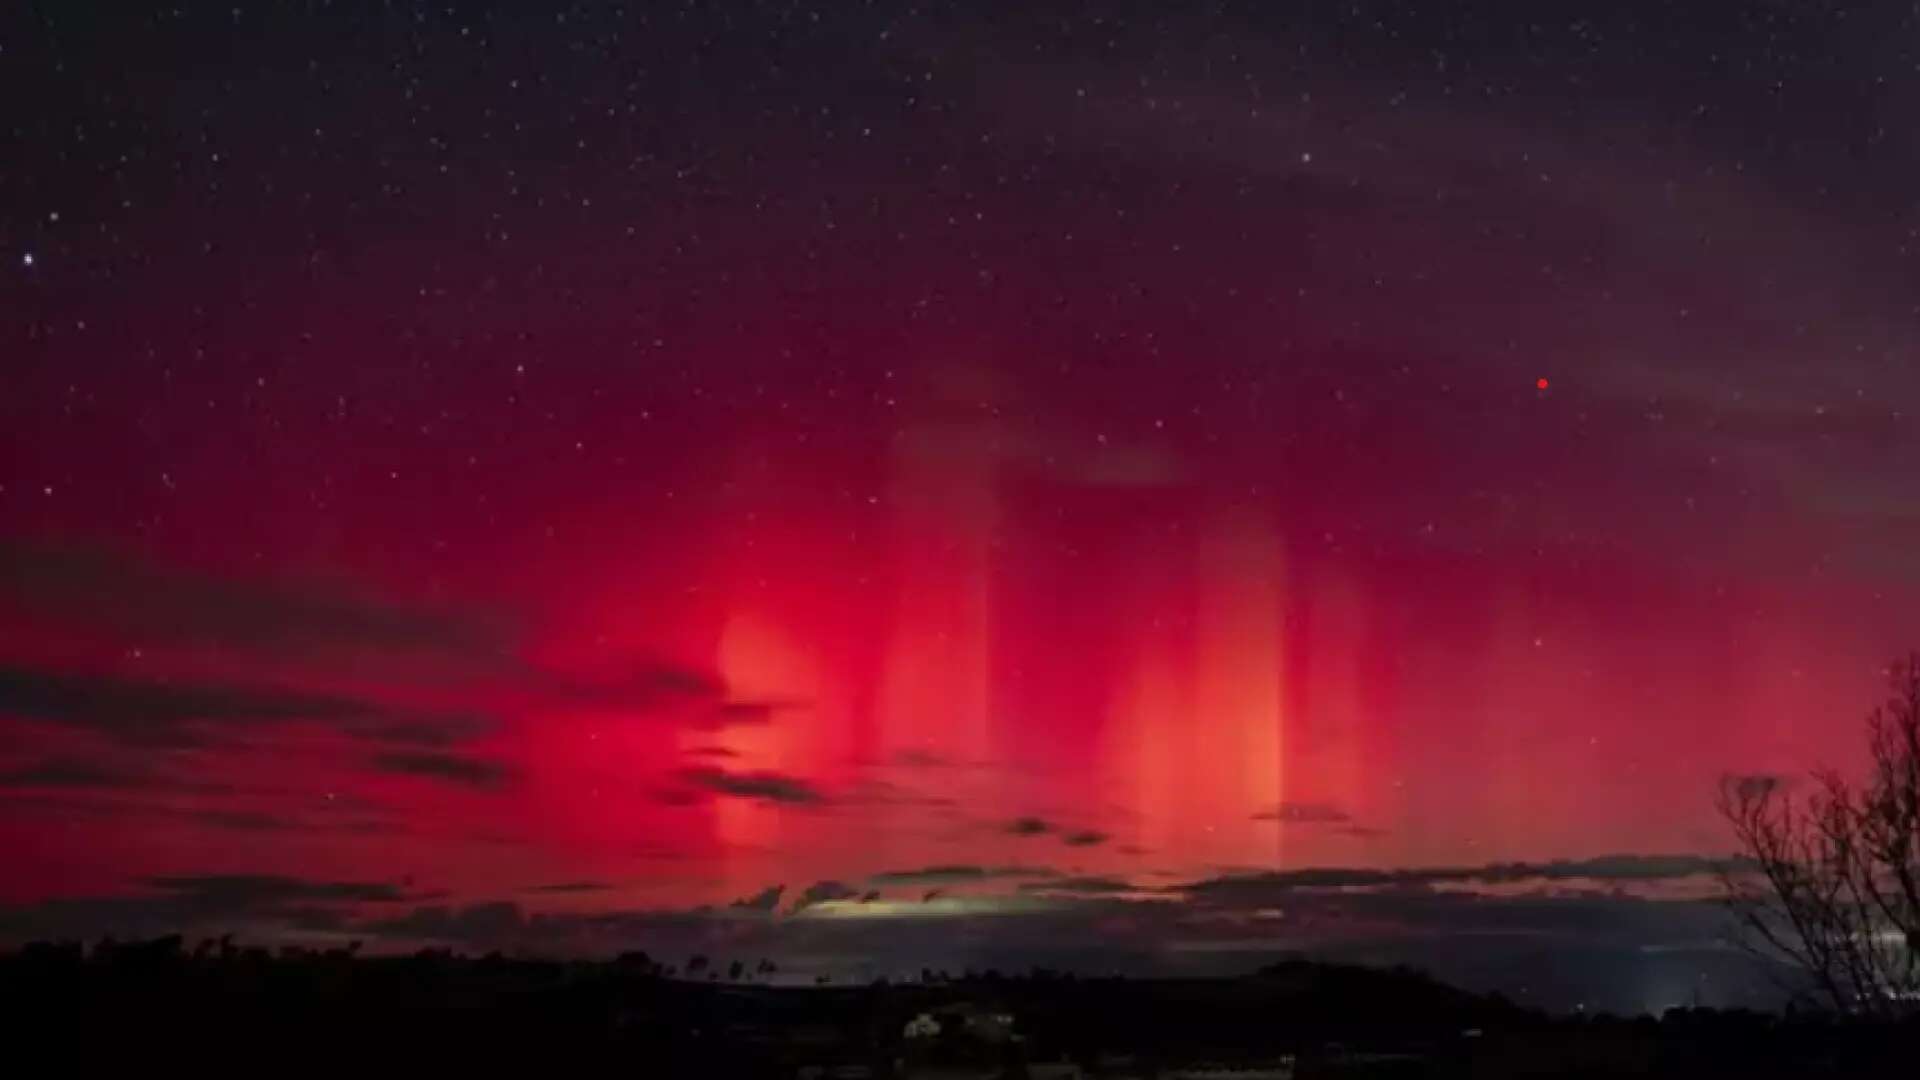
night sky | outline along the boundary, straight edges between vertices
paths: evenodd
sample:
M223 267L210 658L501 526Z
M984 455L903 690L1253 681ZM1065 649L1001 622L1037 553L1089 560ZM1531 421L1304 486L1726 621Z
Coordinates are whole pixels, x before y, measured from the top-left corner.
M0 17L0 937L233 929L260 938L570 952L756 948L814 972L1053 960L1134 969L1243 968L1278 949L1420 959L1461 980L1537 997L1643 1006L1743 994L1702 896L1730 842L1711 807L1716 778L1849 763L1887 662L1919 640L1920 140L1920 21L1907 3L820 5L176 4L23 3Z

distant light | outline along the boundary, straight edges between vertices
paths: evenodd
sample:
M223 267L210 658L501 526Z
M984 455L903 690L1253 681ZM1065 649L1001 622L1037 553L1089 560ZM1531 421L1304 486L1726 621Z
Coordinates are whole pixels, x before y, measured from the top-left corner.
M1543 377L1536 380L1536 388L1541 391L1546 391L1549 387L1549 380Z
M35 265L35 256L31 253L25 253L22 257L23 265L30 268Z

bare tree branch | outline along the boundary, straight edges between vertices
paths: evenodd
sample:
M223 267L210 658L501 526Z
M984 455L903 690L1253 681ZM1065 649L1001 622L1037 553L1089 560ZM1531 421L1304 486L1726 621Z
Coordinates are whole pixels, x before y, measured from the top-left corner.
M1920 1014L1920 654L1912 655L1891 670L1889 700L1871 714L1867 724L1872 768L1858 786L1834 770L1815 772L1806 794L1796 797L1777 777L1727 777L1721 783L1715 805L1757 871L1729 869L1721 874L1722 893L1738 924L1740 944L1752 955L1799 969L1834 1009L1845 1014L1886 1017Z

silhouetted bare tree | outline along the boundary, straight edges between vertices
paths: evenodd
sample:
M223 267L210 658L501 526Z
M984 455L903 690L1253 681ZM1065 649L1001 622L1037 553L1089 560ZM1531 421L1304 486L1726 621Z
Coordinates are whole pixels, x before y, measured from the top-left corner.
M1835 1009L1848 1014L1886 1017L1920 1013L1920 654L1912 654L1892 669L1890 699L1868 717L1871 772L1856 784L1832 769L1813 773L1811 787L1798 796L1778 777L1726 777L1717 804L1753 865L1729 869L1723 876L1727 897L1745 929L1744 944L1765 957L1787 960L1801 968Z

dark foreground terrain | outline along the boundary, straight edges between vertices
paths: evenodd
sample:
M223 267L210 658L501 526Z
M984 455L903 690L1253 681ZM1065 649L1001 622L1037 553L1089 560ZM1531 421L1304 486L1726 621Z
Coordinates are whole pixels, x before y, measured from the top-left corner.
M149 1071L309 1071L321 1066L565 1070L653 1077L939 1077L1380 1076L1912 1077L1920 1028L1853 1025L1816 1017L1678 1009L1659 1019L1555 1018L1449 988L1419 974L1292 961L1239 979L1183 980L1090 979L1040 972L1011 978L992 973L857 986L770 986L770 967L679 975L636 953L605 962L556 962L429 953L372 959L347 951L268 950L167 939L129 944L37 944L0 956L0 1031L11 1059L66 1073L129 1060Z

